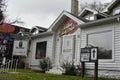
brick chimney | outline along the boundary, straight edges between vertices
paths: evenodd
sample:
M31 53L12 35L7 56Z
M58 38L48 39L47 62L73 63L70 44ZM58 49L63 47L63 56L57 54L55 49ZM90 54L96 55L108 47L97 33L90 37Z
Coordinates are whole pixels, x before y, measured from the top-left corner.
M71 0L71 13L75 15L78 15L78 0Z

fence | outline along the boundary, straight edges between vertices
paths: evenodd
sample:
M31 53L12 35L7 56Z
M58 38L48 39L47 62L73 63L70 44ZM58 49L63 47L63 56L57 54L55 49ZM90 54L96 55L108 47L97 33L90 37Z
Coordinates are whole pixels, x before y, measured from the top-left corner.
M0 65L0 73L5 73L12 72L16 72L17 68L18 60L16 59L12 59L14 60L7 60L5 64Z

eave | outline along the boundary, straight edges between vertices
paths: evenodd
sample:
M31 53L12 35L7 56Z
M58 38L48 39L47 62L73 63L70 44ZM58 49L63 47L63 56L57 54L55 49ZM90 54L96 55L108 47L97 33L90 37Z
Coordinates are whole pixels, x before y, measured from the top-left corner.
M44 32L36 35L31 36L31 39L36 39L44 36L48 36L53 34L53 32L49 31L48 32Z
M114 16L107 18L105 18L94 21L82 24L79 25L79 28L85 28L99 25L109 23L115 22L119 20L120 19L120 15L116 15L118 16Z

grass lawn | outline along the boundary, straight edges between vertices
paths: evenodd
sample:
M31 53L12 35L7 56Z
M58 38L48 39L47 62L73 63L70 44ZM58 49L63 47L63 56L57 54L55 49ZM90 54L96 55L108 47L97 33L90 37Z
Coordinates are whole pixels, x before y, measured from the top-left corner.
M58 75L48 74L40 73L29 70L26 70L20 69L17 71L21 73L14 74L14 73L0 74L0 77L3 78L7 78L13 80L93 80L95 79L91 78L86 77L82 79L81 77L77 76L72 76ZM100 78L97 80L118 80L116 79L112 79L104 78Z

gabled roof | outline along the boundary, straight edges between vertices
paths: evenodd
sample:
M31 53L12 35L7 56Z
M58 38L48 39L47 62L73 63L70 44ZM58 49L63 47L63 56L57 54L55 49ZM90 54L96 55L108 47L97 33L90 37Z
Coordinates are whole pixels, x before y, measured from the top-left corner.
M115 6L119 3L117 2L120 2L120 0L114 0L105 8L104 12L106 12L110 10Z
M68 13L81 20L84 22L89 22L89 20L87 20L84 18L73 14L68 12Z
M111 16L105 13L99 13L96 15L100 15L104 17L109 17Z
M93 14L97 14L98 12L94 10L88 8L84 8L79 15L81 17L87 13L88 12L92 12Z
M78 24L86 22L84 21L85 19L83 21L83 19L76 16L66 11L63 11L53 23L48 30L48 31L55 30L67 19L69 18L77 22ZM86 19L86 21L87 21L87 20Z
M11 25L15 27L15 31L12 33L17 34L22 28L25 32L29 32L30 30L30 29L23 27L15 25Z

